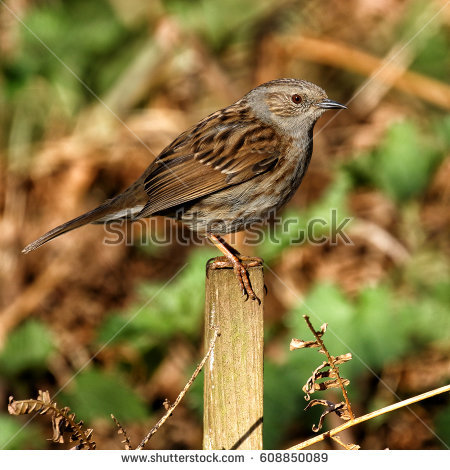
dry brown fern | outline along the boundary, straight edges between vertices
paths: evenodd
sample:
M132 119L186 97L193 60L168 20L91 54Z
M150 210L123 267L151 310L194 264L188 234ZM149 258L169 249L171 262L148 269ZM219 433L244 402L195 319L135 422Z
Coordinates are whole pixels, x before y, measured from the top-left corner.
M35 413L41 415L47 415L51 417L53 430L52 441L60 444L64 443L64 433L68 434L69 438L69 442L78 442L72 449L83 449L92 450L96 449L96 444L92 439L92 429L83 429L83 421L76 421L74 413L70 411L70 407L59 408L56 403L51 400L49 392L40 390L37 399L31 399L15 401L13 397L9 397L8 412L12 415L22 415Z
M294 350L308 348L318 348L319 353L326 355L328 361L323 361L313 372L302 389L305 393L305 400L309 401L313 392L327 390L333 388L340 388L345 400L339 403L334 403L328 400L318 399L311 400L306 407L305 410L317 405L320 405L325 407L317 425L313 425L312 430L317 433L322 427L324 418L330 413L334 413L341 419L345 421L354 420L354 417L345 387L350 383L349 380L340 376L339 365L351 360L352 356L350 353L334 356L329 353L322 339L327 329L326 323L321 326L320 331L315 330L308 316L304 314L304 318L315 339L311 341L304 341L299 339L293 338L290 345L290 351ZM338 440L335 441L347 449L356 449L360 447L353 444L347 445Z

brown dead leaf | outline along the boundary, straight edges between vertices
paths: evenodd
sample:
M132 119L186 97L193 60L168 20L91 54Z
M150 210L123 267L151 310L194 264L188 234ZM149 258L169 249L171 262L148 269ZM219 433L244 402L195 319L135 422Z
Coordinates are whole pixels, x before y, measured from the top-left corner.
M312 430L317 433L322 427L325 416L333 412L342 419L347 421L351 418L347 408L347 405L343 402L336 404L330 401L326 400L314 399L305 407L305 411L313 406L317 405L321 405L327 407L320 417L318 425L313 425Z
M306 383L302 388L305 394L305 400L310 400L310 395L316 391L325 390L332 388L337 388L341 386L336 372L332 369L329 361L325 361L314 370L312 375L308 379ZM352 355L348 353L332 358L337 371L338 369L336 366L352 359ZM350 381L344 378L341 378L342 385L345 386L349 385ZM331 380L327 380L323 382L316 382L321 379L333 379ZM330 368L327 370L322 370L326 368Z
M305 341L295 338L293 338L290 343L290 351L297 350L295 349L309 348L320 347L320 344L316 341Z
M320 345L317 340L305 341L304 341L300 339L294 338L291 340L290 347L290 351L298 349L309 348L320 347ZM320 339L323 336L327 329L328 324L324 323L320 328L320 331L315 332ZM322 352L324 351L319 351Z

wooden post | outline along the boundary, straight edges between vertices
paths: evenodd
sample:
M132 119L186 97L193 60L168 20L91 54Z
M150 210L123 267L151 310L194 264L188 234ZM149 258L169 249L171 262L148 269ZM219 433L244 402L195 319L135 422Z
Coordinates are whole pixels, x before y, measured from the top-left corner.
M263 267L259 265L248 269L251 285L261 302L243 297L233 269L211 269L208 264L206 284L205 325L205 349L209 349L210 339L214 332L211 327L217 327L220 335L216 341L215 347L205 365L204 374L204 429L203 446L204 450L239 449L262 450L263 390L263 320L264 290Z

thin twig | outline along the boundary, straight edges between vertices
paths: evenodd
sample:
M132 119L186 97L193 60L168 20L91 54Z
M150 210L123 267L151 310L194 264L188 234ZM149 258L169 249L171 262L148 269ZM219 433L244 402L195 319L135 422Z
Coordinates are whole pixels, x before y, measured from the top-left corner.
M339 370L334 363L334 358L330 354L326 348L322 340L320 335L316 332L307 315L302 315L311 331L315 337L322 350L327 357L328 361L338 380L340 388L341 388L343 395L351 420L355 420L351 407L346 390L339 373Z
M288 449L286 450L300 450L331 437L351 427L378 416L412 404L416 402L420 401L445 392L450 392L450 385L447 385L433 390L385 407L378 410L359 417L345 423L331 430L321 434Z
M125 446L125 450L132 450L132 446L125 429L118 420L112 413L111 417L115 423L118 428L118 434L122 434L124 436L124 440L122 442Z
M337 436L331 436L331 438L341 446L347 450L359 450L360 446L353 444L346 444L342 441L340 437L336 435Z
M202 360L199 364L184 388L178 396L174 403L169 407L168 407L166 412L160 420L153 427L145 437L136 449L137 450L143 450L145 446L150 439L158 430L171 415L174 410L180 402L202 369L205 363L212 351L215 345L216 340L219 335L219 331L217 327L214 327L214 334L211 340L209 349Z

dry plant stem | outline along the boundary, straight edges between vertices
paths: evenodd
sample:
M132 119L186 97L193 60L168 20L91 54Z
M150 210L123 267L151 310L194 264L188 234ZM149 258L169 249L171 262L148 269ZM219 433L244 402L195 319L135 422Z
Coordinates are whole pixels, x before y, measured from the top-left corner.
M339 436L331 436L331 438L341 446L347 450L354 450L359 449L359 446L355 446L354 444L349 444L351 445L346 444L341 440Z
M315 330L309 319L309 316L305 315L304 314L304 318L308 326L315 337L321 348L325 354L332 369L335 373L342 391L343 395L351 420L355 420L351 407L345 387L340 376L338 368L335 366L333 358L328 351L320 337Z
M210 346L206 354L202 360L199 364L189 380L186 384L184 388L178 396L174 403L167 409L167 411L159 421L155 425L145 437L136 449L137 450L143 450L145 446L150 439L152 437L171 415L174 410L178 405L202 369L206 361L210 355L215 345L219 332L218 328L214 327L212 328L214 331L213 336L210 342Z
M124 436L124 440L121 442L124 444L125 450L132 450L132 446L125 429L123 427L116 417L112 414L111 413L111 417L115 423L118 428L118 434L122 434Z
M331 430L321 434L288 449L286 450L301 450L335 435L351 427L381 415L412 404L439 394L447 392L450 392L450 385L447 385L402 401L359 417L345 423Z

